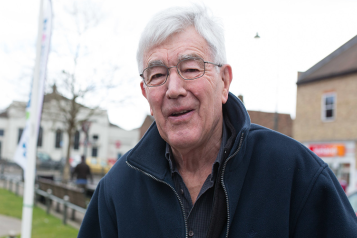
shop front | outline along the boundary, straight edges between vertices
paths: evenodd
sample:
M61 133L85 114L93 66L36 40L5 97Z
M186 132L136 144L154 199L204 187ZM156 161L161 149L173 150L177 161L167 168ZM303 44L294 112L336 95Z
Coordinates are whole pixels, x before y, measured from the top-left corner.
M356 163L356 142L352 141L333 141L329 142L318 142L304 143L305 147L306 146L317 155L327 163L336 176L340 183L347 193L357 190Z

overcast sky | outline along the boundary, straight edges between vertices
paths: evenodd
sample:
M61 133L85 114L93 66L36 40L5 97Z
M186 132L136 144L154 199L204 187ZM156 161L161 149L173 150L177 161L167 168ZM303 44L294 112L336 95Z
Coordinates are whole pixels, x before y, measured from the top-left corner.
M230 91L237 95L242 93L247 109L271 112L277 110L282 113L288 113L295 118L296 88L297 72L307 70L357 34L357 0L286 0L282 1L272 0L234 0L207 0L203 1L217 17L221 18L225 28L227 58L233 69L233 80ZM178 5L186 5L202 1L169 1L165 0L133 1L102 0L97 2L99 11L103 17L99 25L91 30L87 35L86 42L88 56L84 61L86 66L82 70L83 77L89 77L94 74L103 75L114 66L120 69L111 75L117 82L121 82L120 87L107 93L102 105L108 112L110 121L126 129L138 128L149 111L147 102L141 95L139 86L140 78L138 74L135 56L138 42L141 32L152 15L161 10ZM13 100L27 101L34 64L39 4L39 0L12 0L3 2L0 11L0 109L5 109ZM52 38L52 50L49 57L48 68L48 83L47 92L51 91L48 85L58 79L59 72L71 62L71 58L65 57L64 53L72 39L70 32L63 30L72 23L66 17L64 7L73 1L53 1L54 19L54 30ZM134 97L127 104L117 103L129 94ZM87 102L94 103L99 100L93 95ZM261 38L257 41L253 38L258 31Z

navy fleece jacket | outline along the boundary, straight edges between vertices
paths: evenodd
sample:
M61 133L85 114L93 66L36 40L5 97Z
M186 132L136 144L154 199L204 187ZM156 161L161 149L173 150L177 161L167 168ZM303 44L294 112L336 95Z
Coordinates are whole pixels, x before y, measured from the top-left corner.
M238 133L228 158L224 164L222 178L227 207L227 221L220 237L300 237L304 238L329 237L357 237L357 219L346 196L334 175L324 162L302 144L284 135L251 123L248 115L242 103L231 93L227 102L224 106L224 115L228 117ZM165 158L165 142L160 136L154 122L141 141L130 151L120 158L109 172L100 182L93 196L82 224L78 237L83 238L108 238L173 237L180 238L189 236L181 201L175 191L168 164Z

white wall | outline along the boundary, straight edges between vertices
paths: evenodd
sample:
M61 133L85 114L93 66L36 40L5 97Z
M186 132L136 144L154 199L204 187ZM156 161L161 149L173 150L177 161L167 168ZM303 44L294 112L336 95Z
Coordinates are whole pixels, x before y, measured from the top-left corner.
M111 159L116 159L118 158L118 154L124 155L127 151L131 149L137 144L139 140L139 136L140 132L139 129L134 129L130 131L127 131L119 127L111 126L109 136L109 145L108 158Z
M8 128L8 120L5 118L0 117L0 130L4 130L4 136L1 136L0 134L0 141L1 145L0 158L5 158L6 152L5 152L8 145L7 146L6 136L9 132L5 129Z
M87 148L87 156L92 156L92 147L95 146L98 148L98 157L103 159L116 158L118 153L124 154L138 142L139 136L139 129L127 131L118 127L110 125L108 118L107 110L97 110L94 116L92 116L90 120L92 121L89 131L89 141L91 142ZM0 129L4 129L4 136L0 136L0 140L2 144L1 157L12 160L17 146L18 130L25 127L26 120L25 117L25 109L26 104L22 102L13 102L8 109L8 117L0 117ZM45 116L42 116L41 126L43 130L42 146L38 147L38 151L47 153L55 160L60 160L61 158L66 156L68 141L68 137L63 123L59 121L54 122ZM84 147L85 135L81 128L77 128L80 132L80 146L78 150L74 150L72 144L70 156L78 156L84 154ZM63 142L62 148L55 148L55 138L57 129L61 129L63 132L62 136ZM82 111L78 118L84 118L88 113ZM121 145L120 148L116 148L116 141L120 141ZM98 141L93 141L93 135L98 135ZM56 105L52 102L45 102L52 107L52 106Z
M12 160L17 145L19 133L20 128L24 129L26 120L25 117L25 111L26 103L22 102L13 102L8 109L7 114L8 114L8 118L6 118L6 124L5 122L6 127L4 129L5 132L3 140L4 141L4 145L2 145L2 157L6 159Z

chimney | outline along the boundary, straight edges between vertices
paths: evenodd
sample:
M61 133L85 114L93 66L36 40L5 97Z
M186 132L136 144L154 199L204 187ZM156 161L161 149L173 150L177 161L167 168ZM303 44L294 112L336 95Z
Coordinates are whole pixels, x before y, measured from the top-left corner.
M298 81L299 79L303 74L304 73L306 72L304 72L298 71L297 73L297 77Z
M54 83L52 87L53 91L52 93L55 94L57 94L57 87L55 83Z

